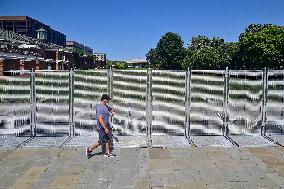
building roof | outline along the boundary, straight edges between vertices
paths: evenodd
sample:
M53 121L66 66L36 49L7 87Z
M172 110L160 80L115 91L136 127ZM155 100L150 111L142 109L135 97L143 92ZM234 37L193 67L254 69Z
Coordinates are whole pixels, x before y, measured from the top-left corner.
M144 64L142 63L146 64L147 62L147 60L145 59L140 58L136 58L136 59L127 60L126 62L129 64L142 64L140 63Z
M36 45L22 44L18 46L19 48L26 49L39 49L41 48L37 45Z
M23 59L28 60L35 59L35 60L39 59L43 59L43 58L31 55L25 55L13 53L6 53L0 52L0 58L3 59Z
M41 28L35 31L39 32L46 32L46 30L42 28Z
M30 17L26 16L0 16L0 20L25 20Z
M37 45L38 47L51 48L63 48L63 47L58 45L49 43L45 43L35 38L29 37L7 30L0 29L0 38L1 42L8 44L15 44L22 45L20 44L33 45Z

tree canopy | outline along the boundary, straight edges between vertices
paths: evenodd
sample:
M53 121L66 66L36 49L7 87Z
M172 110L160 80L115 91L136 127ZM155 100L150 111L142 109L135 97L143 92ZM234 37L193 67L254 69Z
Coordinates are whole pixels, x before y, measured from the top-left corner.
M263 25L257 24L259 25L252 24L246 28L244 33L240 34L239 39L239 43L238 62L244 67L248 69L260 69L266 67L273 69L279 69L283 68L284 64L284 26L278 26L269 24Z
M128 67L127 62L123 61L114 61L108 60L106 63L107 68L123 69L127 69Z
M186 56L183 62L183 67L185 68L189 67L191 69L223 69L227 66L229 66L232 61L234 55L236 51L237 47L235 43L225 43L224 39L219 38L215 37L211 39L205 36L198 36L192 38L191 42L188 47Z
M225 69L227 66L232 69L261 69L264 67L271 69L283 69L284 65L284 27L270 24L251 24L240 34L238 42L225 42L224 39L217 37L210 38L205 36L197 36L192 38L187 48L182 47L184 43L181 37L177 34L169 32L163 35L155 47L150 49L146 56L147 61L150 62L152 68L157 69L185 69L189 67L191 69Z
M152 48L146 55L146 60L150 63L152 67L162 69L170 69L177 70L182 69L182 63L184 58L186 54L186 50L183 46L184 43L179 35L171 32L169 32L164 35L161 38L157 44L156 48Z

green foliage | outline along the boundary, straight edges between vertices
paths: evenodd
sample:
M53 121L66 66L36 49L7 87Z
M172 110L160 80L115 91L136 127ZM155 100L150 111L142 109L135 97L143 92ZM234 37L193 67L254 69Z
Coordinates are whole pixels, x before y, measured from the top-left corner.
M146 54L146 58L149 62L153 68L164 69L170 69L177 70L182 69L182 63L186 53L185 49L183 46L184 43L179 35L174 33L169 32L164 35L161 38L157 44L157 45L155 49L150 49L150 51Z
M196 36L198 37L193 37L189 46L187 50L187 53L186 57L183 62L183 66L184 68L188 67L191 69L224 69L225 67L230 65L230 64L233 60L234 55L236 52L238 48L236 43L225 43L223 39L216 37L215 39L215 37L211 39L205 36Z
M156 48L152 48L146 55L146 59L154 69L185 69L188 67L191 69L225 69L227 66L231 69L261 69L264 67L271 69L283 69L284 65L284 27L270 24L260 25L262 24L252 24L247 27L244 33L240 34L239 38L239 42L225 42L224 39L218 37L210 38L202 36L193 37L187 49L183 49L183 42L180 36L174 33L167 33L163 35L157 44Z
M249 69L260 69L264 67L267 67L271 69L283 69L284 61L284 26L278 26L269 24L263 25L258 25L252 24L246 28L244 33L239 36L239 44L240 50L238 53L238 62L243 65L244 68Z
M122 69L127 69L128 67L127 62L123 61L112 61L108 60L106 64L107 68Z
M77 48L73 51L74 55L74 65L76 69L81 69L86 70L92 68L94 60L95 61L96 61L96 57L91 55L85 55L83 51L80 49Z
M146 59L150 64L153 69L159 69L160 65L157 55L157 54L154 48L149 49L151 50L146 54Z
M84 54L84 53L81 49L75 48L74 51L74 53L78 55L79 56L83 56Z

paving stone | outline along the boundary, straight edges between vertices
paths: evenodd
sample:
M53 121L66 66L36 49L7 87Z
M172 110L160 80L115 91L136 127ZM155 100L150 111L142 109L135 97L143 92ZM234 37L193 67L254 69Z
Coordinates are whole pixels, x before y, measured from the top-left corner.
M280 187L279 184L278 184L274 182L273 181L273 180L268 177L264 176L266 177L257 178L253 181L256 183L256 186L263 187Z
M272 153L276 156L278 156L276 157L282 160L284 160L284 150L281 149L284 149L283 147L273 147L271 148L265 148Z
M65 135L65 136L48 137L36 137L31 140L23 145L25 147L50 147L60 147L69 137Z
M266 173L265 175L269 178L276 184L279 186L284 187L284 177L279 176L279 174L278 174L274 172L275 173Z
M241 147L253 147L270 146L277 146L274 143L261 136L229 136Z
M200 181L193 181L195 182L189 181L184 181L186 182L182 182L178 183L178 184L177 188L182 189L206 189L207 187L207 186L204 182Z
M269 135L269 137L270 137L283 146L284 146L284 138L283 134L281 135L271 135L273 134Z
M233 146L233 144L223 136L191 136L192 141L193 139L194 144L198 146L198 147L207 146L214 146L219 147L217 146L224 147L229 147Z
M167 148L115 148L114 150L117 156L113 158L106 158L101 155L92 156L89 160L85 155L84 147L65 147L60 148L29 148L25 147L10 151L4 148L0 148L0 156L2 159L0 162L0 188L16 187L20 184L27 188L35 189L40 188L116 188L179 188L253 188L277 188L284 187L283 169L284 165L283 160L273 152L277 149L277 152L282 153L281 149L273 147L257 148L231 148L209 147ZM47 168L42 171L42 167Z
M22 189L26 189L30 188L30 187L39 177L47 168L48 167L31 167L29 170L24 173L24 175L17 179L14 184L8 189L16 189L20 188Z
M152 145L155 146L172 147L178 148L182 148L191 146L190 142L185 136L181 136L163 135L154 135L156 134L152 135Z
M191 169L187 169L189 170L175 170L175 176L177 180L177 181L184 182L194 182L198 180L201 180L200 174L201 175L200 171Z
M176 179L174 174L170 173L159 173L161 172L155 173L156 172L152 173L151 174L151 186L154 187L160 187L175 186L176 182Z
M174 161L171 159L160 159L162 160L156 159L151 159L149 163L150 167L150 171L153 172L165 172L170 173L174 171L174 163L173 165Z
M116 173L113 184L113 186L120 187L126 187L126 186L130 187L134 187L136 185L135 181L136 182L137 175L137 171L136 174L134 174L126 170L127 171L123 170L120 170L120 171Z
M138 157L140 155L140 151L139 148L121 148L119 152L120 152L120 156L123 157Z
M189 158L191 154L191 148L168 148L169 152L170 150L171 157L176 158Z
M0 147L3 148L8 148L12 149L19 146L25 142L26 141L30 139L30 137L24 136L25 137L21 137L13 135L1 135L0 133Z
M150 147L149 152L150 159L169 159L171 158L169 150L166 148L151 148Z
M137 182L137 188L140 189L146 189L150 188L150 179L147 177L141 177L143 178L140 177Z

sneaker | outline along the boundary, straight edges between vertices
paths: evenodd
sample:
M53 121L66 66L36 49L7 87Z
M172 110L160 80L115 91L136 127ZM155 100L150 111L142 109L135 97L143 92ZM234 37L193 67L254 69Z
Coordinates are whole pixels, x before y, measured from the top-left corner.
M111 153L107 154L109 153L105 153L104 156L105 157L115 157L115 155Z
M85 154L86 152L86 157L89 158L91 157L91 150L90 152L89 147L86 147Z

